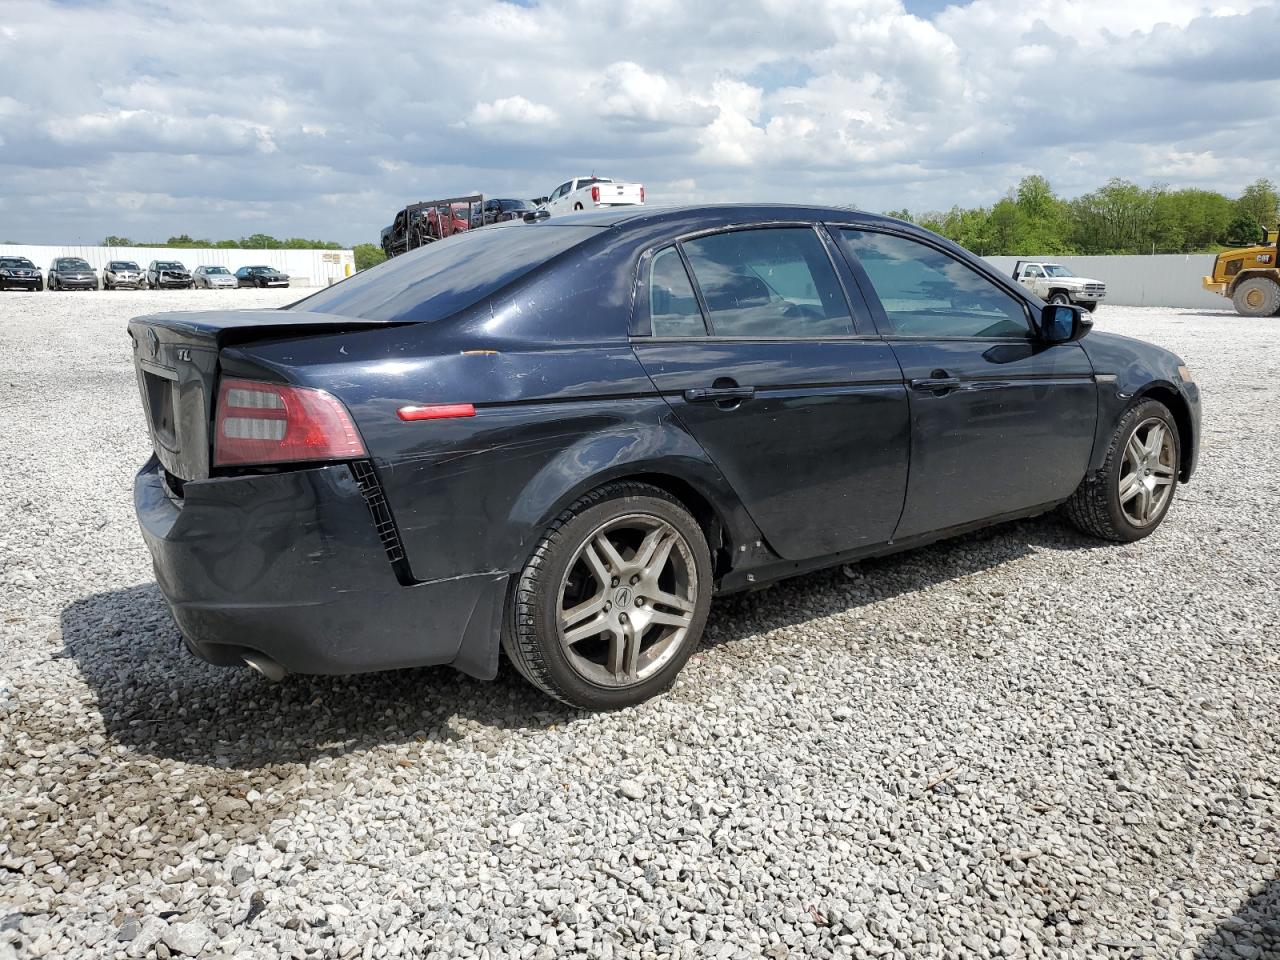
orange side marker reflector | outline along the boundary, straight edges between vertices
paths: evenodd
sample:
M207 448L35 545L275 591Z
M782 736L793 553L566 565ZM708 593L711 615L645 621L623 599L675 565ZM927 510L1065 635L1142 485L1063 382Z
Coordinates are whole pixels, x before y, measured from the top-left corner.
M397 412L399 418L404 421L416 421L468 417L475 417L475 409L472 403L455 403L453 404L409 405L399 408Z

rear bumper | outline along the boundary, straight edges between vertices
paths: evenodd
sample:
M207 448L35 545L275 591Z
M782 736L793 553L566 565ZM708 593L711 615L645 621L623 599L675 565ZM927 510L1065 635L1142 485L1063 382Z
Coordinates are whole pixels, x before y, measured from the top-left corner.
M192 653L220 665L240 664L245 653L262 653L293 673L340 674L447 663L486 679L496 674L500 621L505 599L507 575L489 571L405 586L398 581L376 532L368 506L348 465L330 465L278 474L188 482L180 500L170 493L154 456L135 478L135 507L160 588Z

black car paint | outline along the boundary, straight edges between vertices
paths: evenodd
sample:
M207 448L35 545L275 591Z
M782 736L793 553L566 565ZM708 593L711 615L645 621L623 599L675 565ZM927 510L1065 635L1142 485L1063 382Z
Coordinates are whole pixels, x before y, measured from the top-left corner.
M38 267L25 257L11 256L0 256L0 291L13 288L41 291L44 287L43 277Z
M855 335L815 341L789 339L658 341L648 332L641 264L654 249L678 238L733 226L846 224L906 234L946 250L1022 301L1036 318L1044 304L953 244L894 221L844 210L796 207L715 207L703 209L584 214L492 231L594 228L543 264L487 290L465 271L435 276L432 298L408 295L431 270L430 247L317 293L280 312L143 317L130 324L139 366L173 378L177 420L188 424L194 450L156 450L183 493L154 458L137 477L138 509L160 582L193 649L219 663L256 650L299 672L343 672L442 662L486 678L497 669L498 629L509 582L550 522L581 494L614 478L643 477L684 499L709 533L721 593L842 561L902 549L1010 517L1034 515L1065 499L1103 455L1104 440L1133 396L1155 394L1171 405L1183 431L1183 480L1193 471L1199 431L1198 394L1178 374L1179 358L1151 345L1098 333L1081 342L914 340L884 338L879 302L855 261L834 257L856 326ZM350 465L337 464L254 474L209 476L208 441L212 393L218 373L319 387L336 395L350 410L368 448L375 486L361 488ZM754 397L723 405L686 401L682 391L727 376L757 388ZM402 404L470 401L478 410L473 418L405 423L395 413ZM375 534L367 503L385 497L403 560L398 566ZM911 388L918 371L954 370L960 386L941 394ZM476 243L484 229L436 245Z

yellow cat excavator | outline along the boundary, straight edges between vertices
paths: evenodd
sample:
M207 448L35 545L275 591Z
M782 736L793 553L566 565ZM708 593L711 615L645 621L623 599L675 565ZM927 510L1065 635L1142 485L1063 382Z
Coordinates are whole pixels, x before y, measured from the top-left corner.
M1280 314L1280 263L1277 258L1277 238L1280 231L1263 229L1262 244L1225 251L1217 256L1211 274L1202 278L1202 287L1211 292L1231 298L1237 312L1242 316L1262 317Z

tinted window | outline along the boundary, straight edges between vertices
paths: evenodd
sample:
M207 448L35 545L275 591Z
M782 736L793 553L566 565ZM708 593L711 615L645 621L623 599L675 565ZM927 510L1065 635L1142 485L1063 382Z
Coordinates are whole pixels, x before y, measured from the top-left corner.
M653 259L650 270L649 301L652 335L656 337L685 336L702 336L706 334L705 323L687 272L677 250L672 246L658 252Z
M929 246L907 238L872 232L847 229L840 231L847 250L856 257L868 275L886 313L893 335L924 337L966 337L1001 338L1030 336L1023 303L965 264Z
M720 336L775 337L813 337L849 335L854 332L844 295L823 245L812 229L802 227L747 230L709 236L683 243L708 311L713 334Z
M383 320L433 320L448 316L489 296L555 256L600 233L600 227L527 225L517 221L487 230L467 231L391 259L294 304L296 309Z

